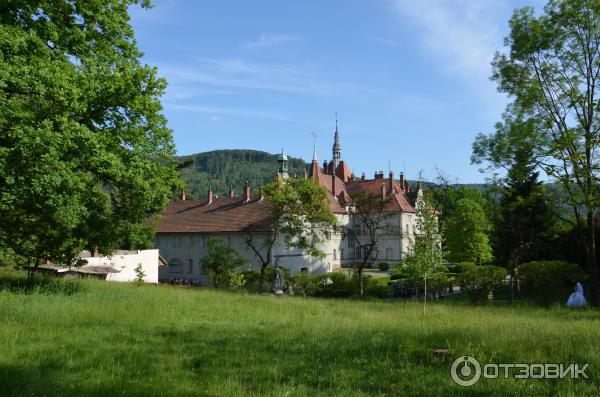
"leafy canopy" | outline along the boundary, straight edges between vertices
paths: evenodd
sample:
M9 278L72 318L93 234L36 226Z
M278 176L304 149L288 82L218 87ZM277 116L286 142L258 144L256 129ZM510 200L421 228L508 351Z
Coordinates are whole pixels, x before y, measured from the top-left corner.
M169 201L173 185L177 183L177 175L171 163L174 147L159 100L166 86L165 80L158 77L156 69L141 63L127 11L133 3L148 8L149 1L126 1L90 0L75 2L64 0L5 0L0 10L0 219L0 247L8 248L27 262L50 258L57 262L69 263L80 250L97 248L106 253L119 246L142 247L150 244L153 232L148 217L161 211Z
M275 182L264 187L265 197L268 201L275 237L282 237L288 247L301 249L309 255L323 257L323 253L318 247L324 239L326 231L336 227L337 223L329 205L326 191L311 179L301 179L291 178L284 182Z
M492 258L492 252L487 233L490 229L490 224L487 218L481 201L470 198L464 198L457 201L452 217L447 220L445 233L446 247L448 251L447 257L450 261L459 262L473 262L477 264L484 264L490 262Z
M217 288L237 287L239 281L234 272L234 268L238 267L244 264L244 260L240 256L233 248L225 244L221 239L213 238L209 238L207 253L201 260L202 265L208 272L214 287Z

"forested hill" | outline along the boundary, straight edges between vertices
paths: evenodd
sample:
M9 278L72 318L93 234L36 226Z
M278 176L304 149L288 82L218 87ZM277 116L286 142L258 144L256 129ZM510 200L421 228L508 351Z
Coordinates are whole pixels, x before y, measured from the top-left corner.
M253 194L257 194L261 184L266 184L273 181L278 169L277 154L270 154L266 152L253 150L218 150L186 156L181 156L176 159L181 163L192 160L191 164L181 170L183 179L187 186L187 194L189 198L205 198L210 183L215 194L222 197L229 193L229 185L233 186L236 194L241 195L244 181L248 180ZM299 158L288 157L288 171L290 176L302 177L306 168L306 162Z

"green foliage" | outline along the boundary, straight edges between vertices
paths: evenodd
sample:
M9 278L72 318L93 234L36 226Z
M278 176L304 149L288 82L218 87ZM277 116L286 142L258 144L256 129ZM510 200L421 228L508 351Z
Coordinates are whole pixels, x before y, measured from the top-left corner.
M600 142L597 137L600 126L600 119L597 114L600 97L600 81L597 77L600 64L600 7L599 1L574 0L551 0L538 17L531 6L515 10L510 22L510 34L505 38L506 52L496 54L493 63L493 78L498 84L499 91L507 94L513 99L504 116L504 122L497 125L496 132L488 136L480 135L474 145L473 163L489 163L494 168L508 169L515 160L515 150L523 147L532 153L532 163L552 180L560 184L565 194L559 202L573 214L566 220L577 226L590 278L592 303L600 304L600 276L596 243L596 217L598 210L599 177L598 169Z
M291 295L302 296L309 296L325 298L348 298L360 294L358 274L354 273L350 278L347 274L339 272L332 272L319 275L313 275L302 273L295 275L288 279L286 286L287 293ZM370 276L364 276L364 296L369 296L379 298L386 298L389 294L389 288L386 283L382 284L377 282L376 279Z
M553 215L548 203L544 187L538 180L538 173L534 169L532 150L526 147L515 150L515 158L507 176L500 205L500 221L496 227L497 239L497 258L498 262L511 268L520 263L531 261L535 259L544 258L549 250L549 240L554 227Z
M57 263L71 263L80 250L97 248L104 254L133 240L138 247L152 245L149 217L162 211L170 200L172 187L177 183L177 174L171 163L174 147L159 101L167 82L158 76L156 69L141 63L127 11L129 5L139 4L146 8L150 2L93 0L76 2L61 0L39 2L10 0L0 7L0 217L0 247L10 247L23 264L33 264L50 256Z
M144 282L144 278L146 275L146 274L143 270L142 263L139 263L134 270L136 275L136 280L135 278L136 283L141 284L145 283Z
M236 289L242 287L245 282L244 275L235 273L234 269L244 264L244 261L235 250L227 245L220 239L210 237L208 240L208 244L207 254L201 260L202 267L208 271L212 283L215 288L232 288Z
M305 273L301 273L295 275L288 279L286 286L286 290L287 294L294 296L312 297L316 294L319 288L319 281L318 277Z
M185 184L188 195L192 198L205 198L210 184L215 194L224 197L228 195L231 186L237 194L241 194L244 183L248 181L250 186L256 189L262 186L273 182L274 176L278 168L277 155L255 150L218 150L176 158L181 162L191 162L192 166L185 167L181 170L182 178ZM306 164L304 160L288 156L288 168L290 176L302 178L306 169Z
M519 266L517 274L520 284L521 292L526 296L530 297L547 306L553 301L558 300L564 304L569 294L573 291L574 287L577 282L584 282L587 278L585 273L580 266L573 264L560 261L533 261Z
M380 262L378 265L379 270L384 271L388 271L390 267L389 263L385 262Z
M490 262L492 258L492 253L487 234L491 228L483 208L482 202L480 201L468 198L462 198L456 202L456 206L452 215L447 219L445 233L446 247L448 251L447 256L448 260L457 262L464 261L469 261L479 264L484 264Z
M432 280L437 278L441 278L446 271L442 263L443 259L443 254L441 246L438 221L435 215L431 211L426 199L424 203L417 208L417 227L415 235L410 242L409 251L405 256L399 267L395 268L393 272L402 274L408 279L416 283L423 281L423 286L426 290L428 280Z
M326 191L311 179L298 179L290 178L285 183L275 182L264 187L264 194L269 203L274 234L273 238L282 237L288 247L298 248L307 254L313 256L323 257L324 253L319 248L319 244L325 239L325 231L331 230L338 225L329 205Z
M466 294L472 302L484 302L486 299L489 293L502 284L507 274L507 270L501 267L488 265L480 266L463 265L460 277L461 282L461 286Z

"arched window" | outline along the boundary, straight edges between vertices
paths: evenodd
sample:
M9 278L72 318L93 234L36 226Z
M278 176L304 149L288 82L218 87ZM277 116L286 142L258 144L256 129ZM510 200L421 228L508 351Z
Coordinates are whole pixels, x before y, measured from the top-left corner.
M172 273L181 273L182 271L183 264L182 264L181 260L177 259L178 258L173 258L169 263L169 272Z

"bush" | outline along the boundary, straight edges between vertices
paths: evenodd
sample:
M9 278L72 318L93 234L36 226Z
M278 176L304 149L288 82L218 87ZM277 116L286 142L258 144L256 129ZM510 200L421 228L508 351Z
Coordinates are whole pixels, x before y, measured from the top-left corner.
M303 296L305 297L310 296L314 296L319 289L319 281L318 276L312 276L308 274L304 273L300 273L289 278L286 284L286 290L289 295Z
M484 302L490 291L492 291L502 283L507 273L506 269L496 266L485 265L485 266L466 265L462 267L460 275L461 282L461 286L472 302Z
M390 265L386 262L380 262L378 266L380 271L388 271L390 267Z
M520 265L517 269L517 278L520 283L520 287L525 296L529 296L546 306L557 298L565 301L577 282L586 280L587 276L583 270L577 265L560 261L535 261Z
M349 277L343 273L336 272L332 273L328 273L317 276L318 290L316 295L322 297L331 297L335 298L350 297L356 293L356 283L354 279Z

